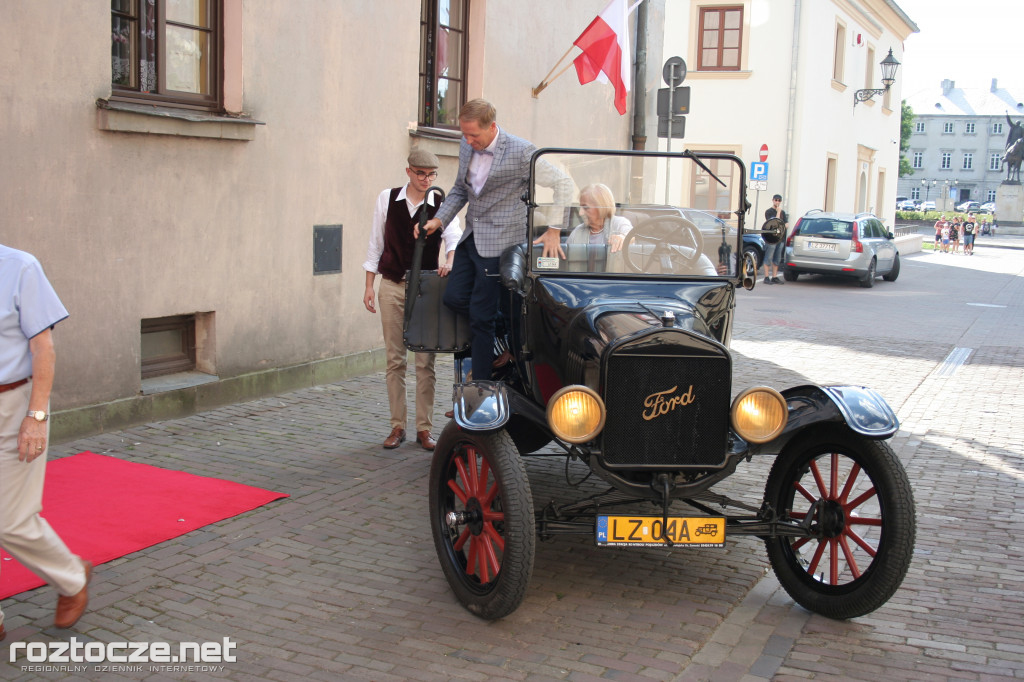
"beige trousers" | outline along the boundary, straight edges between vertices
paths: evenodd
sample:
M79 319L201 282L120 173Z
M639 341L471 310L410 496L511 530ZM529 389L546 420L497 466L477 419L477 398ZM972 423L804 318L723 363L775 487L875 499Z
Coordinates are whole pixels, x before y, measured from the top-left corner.
M37 575L56 588L60 595L69 596L77 594L85 585L85 574L81 559L72 553L46 520L40 516L47 457L46 450L30 463L19 461L17 443L20 426L27 413L31 387L30 383L0 394L0 547ZM0 610L0 625L4 615Z
M386 353L386 382L389 400L392 428L407 428L407 407L406 386L407 352L403 338L405 291L405 284L398 284L382 277L377 295ZM435 388L434 355L429 353L414 353L416 373L416 431L431 431Z

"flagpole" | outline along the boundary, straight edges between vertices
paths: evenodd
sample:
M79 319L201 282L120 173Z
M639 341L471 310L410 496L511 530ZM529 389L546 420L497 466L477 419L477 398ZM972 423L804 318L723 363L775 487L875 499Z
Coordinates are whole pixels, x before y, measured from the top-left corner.
M568 64L551 79L552 75L565 58L569 55L575 46L576 45L571 45L569 49L564 53L549 72L536 87L532 89L532 96L535 98L552 82L566 71L572 63Z

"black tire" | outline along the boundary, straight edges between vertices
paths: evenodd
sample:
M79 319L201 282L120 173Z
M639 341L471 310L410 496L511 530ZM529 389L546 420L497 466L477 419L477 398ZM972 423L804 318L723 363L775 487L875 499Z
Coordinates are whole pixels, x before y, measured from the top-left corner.
M765 500L782 518L803 521L820 501L820 506L814 513L812 527L816 538L770 538L765 541L771 565L780 583L797 603L814 612L835 619L855 618L880 608L898 589L908 570L913 554L916 530L915 510L911 487L905 470L887 443L862 437L843 426L819 431L789 443L775 460L766 483ZM819 570L820 562L826 562L827 570Z
M747 245L743 247L743 254L752 254L757 268L761 267L763 263L763 253L755 246L751 245Z
M786 281L792 282L797 281L800 273L797 271L786 268L783 271L783 276Z
M873 288L877 274L877 265L876 260L872 257L867 273L859 282L861 287L866 288Z
M444 574L455 595L465 608L479 617L490 620L506 616L520 605L531 577L535 551L535 525L531 490L522 460L509 435L504 431L482 434L461 430L451 421L441 433L434 451L429 480L429 513L435 547ZM461 515L461 520L451 525L447 521L449 513Z
M900 271L900 265L899 254L897 253L894 260L891 270L887 274L883 275L883 280L891 282L896 281L899 275Z

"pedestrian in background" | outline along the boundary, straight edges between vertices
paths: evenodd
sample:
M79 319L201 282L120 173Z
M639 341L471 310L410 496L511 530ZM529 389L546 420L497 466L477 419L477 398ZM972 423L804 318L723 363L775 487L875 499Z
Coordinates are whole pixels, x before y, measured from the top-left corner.
M415 243L414 231L422 211L432 218L440 206L440 202L432 206L425 204L425 194L437 176L438 158L426 150L414 150L408 155L406 173L408 181L404 186L382 190L376 202L365 264L364 307L374 314L379 303L386 356L386 382L389 400L391 432L382 444L385 449L396 449L406 439L407 409L406 375L408 356L404 341L405 283L407 271L411 268ZM416 377L416 442L425 449L433 450L436 443L431 433L435 388L434 353L415 353ZM458 218L454 218L443 232L427 236L422 257L421 271L436 270L441 277L447 276L451 269L455 250L462 233ZM377 274L382 275L376 302L373 286ZM445 259L438 257L443 239L445 250Z
M765 220L767 221L777 217L781 219L784 225L780 238L772 245L765 240L764 262L763 262L765 277L764 284L784 284L783 280L778 275L779 269L782 265L785 257L786 229L788 222L788 216L781 206L782 198L781 194L774 194L772 201L772 206L765 210Z
M941 251L942 230L946 223L946 217L943 213L934 225L934 242L933 251L937 253Z
M978 227L973 213L969 213L963 225L963 237L964 251L965 255L973 255L975 237Z
M87 586L91 577L92 565L73 554L45 519L40 516L48 450L50 396L55 370L55 352L51 330L69 315L46 277L38 260L31 254L0 245L0 546L27 568L56 588L59 595L54 622L56 627L69 628L77 622L88 604ZM3 614L0 610L0 641L6 636Z
M961 219L958 215L954 220L949 232L950 248L951 252L955 254L959 252L960 238L960 233L962 225Z

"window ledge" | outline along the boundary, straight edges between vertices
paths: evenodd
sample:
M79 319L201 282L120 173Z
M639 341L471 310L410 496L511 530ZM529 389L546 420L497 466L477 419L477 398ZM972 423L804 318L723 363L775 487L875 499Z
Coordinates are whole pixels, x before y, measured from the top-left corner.
M233 117L200 111L100 99L96 100L98 127L107 131L244 141L255 140L255 127L265 123L248 117Z
M143 379L141 383L141 395L147 395L188 388L219 381L218 376L196 371L187 371Z
M459 142L462 136L460 131L451 129L427 127L410 127L409 136L444 141L452 141Z
M685 78L696 80L713 79L749 79L752 75L752 71L748 70L708 70L704 71L688 71Z

